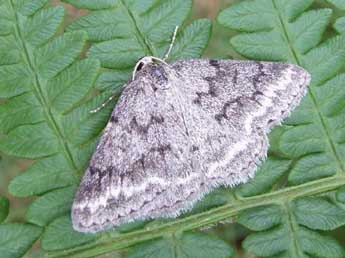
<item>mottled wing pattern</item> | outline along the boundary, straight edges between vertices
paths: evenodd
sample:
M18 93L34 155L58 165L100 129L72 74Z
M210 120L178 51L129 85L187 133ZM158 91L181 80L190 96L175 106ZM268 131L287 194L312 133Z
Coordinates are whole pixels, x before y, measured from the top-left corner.
M268 143L266 134L273 125L280 123L299 102L305 92L310 79L308 73L296 66L287 64L243 61L183 60L175 63L170 66L149 64L137 74L137 78L126 85L87 169L75 199L72 209L72 221L75 229L84 232L95 232L138 219L177 216L214 187L221 185L235 185L246 181L253 176L256 166L266 154Z
M179 99L178 94L174 89L174 74L169 75L163 67L151 65L137 75L136 80L126 85L106 127L79 188L72 209L72 218L74 227L79 231L94 232L136 219L141 218L144 213L148 217L159 216L160 211L155 204L160 202L161 210L170 208L176 199L183 200L191 189L184 189L182 183L184 178L194 173L188 154L190 146L188 136L188 130L184 121L184 115L187 111ZM177 178L181 178L181 184L175 185ZM171 191L177 196L172 196Z
M227 60L180 60L173 65L174 70L183 77L184 82L179 89L186 98L186 103L190 108L186 115L187 123L191 132L195 133L195 139L200 145L201 164L208 164L203 170L202 174L206 176L205 180L211 187L219 185L227 185L231 186L245 182L254 175L257 165L266 156L268 145L267 134L273 126L279 124L297 106L307 90L307 86L310 81L310 75L303 69L295 65L283 63Z

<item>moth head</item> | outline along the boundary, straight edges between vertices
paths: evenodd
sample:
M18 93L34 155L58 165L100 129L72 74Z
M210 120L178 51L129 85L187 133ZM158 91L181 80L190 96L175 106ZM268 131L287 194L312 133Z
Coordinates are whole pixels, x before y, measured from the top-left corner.
M163 60L159 58L151 56L145 56L138 61L134 69L133 74L133 81L136 77L138 72L143 72L142 76L151 81L152 82L151 84L154 91L158 90L159 89L167 89L168 81L168 72L166 68L170 66Z

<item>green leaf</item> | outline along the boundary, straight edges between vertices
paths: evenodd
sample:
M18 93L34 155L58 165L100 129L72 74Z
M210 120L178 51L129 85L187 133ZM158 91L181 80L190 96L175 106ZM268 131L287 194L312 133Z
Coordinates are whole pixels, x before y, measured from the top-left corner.
M0 61L0 65L10 64L14 64L19 62L21 57L20 58L20 53L18 50L18 46L14 45L13 44L13 38L10 34L9 36L1 37L0 38L0 57L1 57Z
M283 212L282 212L280 207L278 206L264 206L262 207L256 207L245 211L240 213L238 216L237 221L241 224L250 229L256 231L260 231L269 229L280 224L281 225Z
M33 202L30 206L26 214L26 220L32 223L42 226L46 225L53 220L58 217L69 213L73 201L75 190L76 190L74 186L70 187L64 188L52 191L40 197ZM45 209L45 213L41 212Z
M218 258L227 258L232 256L233 250L223 241L213 236L202 233L187 233L180 235L170 235L158 240L154 240L140 244L130 250L126 258L207 258L211 257Z
M220 23L233 29L246 31L251 33L243 33L232 38L231 42L237 52L254 59L273 60L296 62L294 54L291 50L292 47L296 53L303 54L318 44L331 16L331 9L325 9L309 11L301 14L305 8L313 1L301 1L305 6L300 9L300 4L295 1L291 1L284 5L283 1L279 2L274 2L266 0L257 0L252 2L245 1L231 8L225 10L219 15L218 20ZM288 31L288 45L286 39L281 35L282 30ZM299 14L299 17L293 22L288 22L292 19ZM255 10L265 9L263 15ZM282 26L281 19L285 19L284 28ZM237 18L237 15L244 17L244 22L241 18ZM277 16L278 11L282 16ZM288 10L294 10L290 14ZM269 30L264 32L261 30Z
M73 62L80 54L84 46L84 42L86 38L85 34L81 32L76 32L74 33L67 33L49 42L42 47L37 49L35 52L35 59L37 72L45 79L51 79Z
M287 233L284 227L279 227L272 230L266 232L262 232L254 233L248 236L243 243L243 247L249 251L259 256L273 256L285 251L289 246L289 239Z
M96 88L102 91L109 89L113 92L120 92L123 85L127 82L130 77L132 73L132 71L128 70L114 70L110 71L107 71L102 73L98 78L96 82Z
M118 3L118 1L116 0L100 0L96 1L90 0L65 0L63 1L72 4L76 7L80 9L98 10L111 8L116 6Z
M103 67L116 69L125 68L129 68L133 66L141 57L147 55L147 54L142 47L140 43L133 39L129 40L125 39L119 39L115 40L110 40L105 42L94 44L90 49L87 56L94 58L98 58L101 62Z
M98 74L99 64L98 60L90 59L85 59L79 62L76 62L67 69L60 73L50 81L48 82L47 89L47 93L49 101L51 104L52 108L59 112L63 113L68 111L72 109L85 96L89 93L94 81Z
M0 227L0 252L2 258L17 258L21 257L30 249L33 244L37 239L41 233L41 228L36 226L25 224L2 224Z
M7 218L9 211L9 201L6 197L2 196L0 196L0 223L1 223Z
M328 9L321 9L317 10L309 11L299 16L297 20L288 27L289 31L291 34L291 41L293 42L293 46L296 52L305 54L309 50L317 45L318 41L319 43L326 28L331 18L332 10Z
M344 257L345 253L344 248L337 242L332 238L328 237L307 229L306 229L301 230L301 231L299 239L300 239L303 250L307 253L314 256L319 257L341 258Z
M212 208L218 207L227 203L228 203L231 198L231 192L226 188L219 188L212 191L208 194L205 196L193 206L192 210L182 215L184 216L188 216L188 215L200 213L211 209Z
M240 186L235 192L244 197L252 196L256 195L261 194L270 190L271 190L275 183L277 183L282 176L289 168L291 161L284 159L278 159L273 157L269 157L262 165L258 171L256 176L246 184Z
M199 19L194 22L188 26L179 34L178 34L176 42L175 42L170 56L168 60L187 59L199 57L205 49L209 39L211 35L211 22L207 19Z
M69 214L59 218L55 220L48 226L43 234L41 242L43 250L58 250L71 248L83 244L88 243L97 239L100 236L96 234L86 234L77 232L73 230Z
M39 10L45 6L49 0L37 0L35 1L25 1L21 7L20 10L21 14L28 16L35 14L35 12Z
M5 152L10 155L17 156L25 158L33 158L31 159L39 158L56 154L58 151L58 141L55 136L46 123L40 123L33 125L26 125L18 127L10 132L5 139L0 142L0 150ZM38 148L30 148L35 145Z
M24 37L26 38L27 43L33 46L38 46L45 42L53 36L55 32L62 22L64 15L64 11L63 7L57 7L53 8L48 8L41 10L34 15L31 19L30 18L24 29L25 33Z
M297 199L295 202L294 213L296 217L297 222L302 225L306 226L311 229L330 230L334 229L341 226L345 224L345 211L329 200L321 197L305 197L307 198Z
M44 193L51 190L58 188L67 186L73 183L77 183L73 175L74 171L69 165L66 161L66 159L63 154L59 154L54 156L37 161L33 166L26 170L26 172L14 178L10 183L9 187L9 191L12 195L20 197L25 197ZM55 164L59 164L58 166Z
M343 249L333 238L321 235L305 228L301 228L295 238L298 243L299 247L295 246L288 237L289 231L284 227L281 227L265 232L254 233L247 237L243 244L244 247L251 252L259 256L271 256L280 254L284 254L284 257L307 257L305 254L313 255L315 257L343 257L344 253Z
M1 77L0 86L0 98L7 98L17 96L22 93L27 92L32 82L30 79L30 73L27 69L23 64L13 64L16 60L15 61L8 58L6 58L9 65L3 64L0 68L0 79ZM6 49L1 49L0 47L1 51L0 55L2 56L6 55ZM15 45L15 39L11 37L11 43Z
M340 17L342 18L337 19L334 25L334 27L338 33L345 33L345 17Z
M318 94L319 98L321 93L326 91L323 83L328 80L334 78L339 72L343 65L345 54L344 48L345 36L339 36L330 39L320 46L312 50L306 55L304 57L302 61L313 77L313 82L312 86L315 85L315 91L314 95ZM335 110L337 111L339 107L335 106ZM335 105L332 101L331 105ZM334 86L339 88L339 85ZM313 87L310 88L314 91ZM328 103L323 103L324 105ZM332 66L332 68L329 67Z
M345 2L342 0L326 0L341 10L345 10Z
M243 1L240 3L232 6L222 11L217 18L218 22L227 27L230 28L241 31L254 32L267 29L274 29L279 21L279 17L277 17L276 9L277 5L276 2L267 0L257 0L253 1ZM313 2L313 0L306 0L302 1L296 0L292 0L282 8L278 10L285 16L287 16L290 18L295 18L308 8ZM284 4L283 0L282 2L277 4Z
M2 122L0 125L0 133L6 134L13 130L16 126L23 125L30 123L38 123L44 121L43 111L40 106L35 100L34 94L26 93L12 98L11 101L6 102L0 106L0 119Z
M290 170L289 181L292 185L296 185L300 184L316 179L323 177L327 177L336 174L337 168L333 162L332 158L329 154L323 153L316 154L309 156L307 156L296 163L294 167Z

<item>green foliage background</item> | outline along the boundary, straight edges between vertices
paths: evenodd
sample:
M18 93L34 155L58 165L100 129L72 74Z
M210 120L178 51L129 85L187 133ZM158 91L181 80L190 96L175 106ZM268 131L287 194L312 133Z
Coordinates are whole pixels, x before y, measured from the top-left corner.
M100 256L136 258L143 257L175 258L267 257L345 257L344 225L345 221L345 78L345 0L279 0L211 1L165 0L98 0L33 1L15 0L0 0L0 162L0 257L8 258L23 257L96 257ZM115 102L96 114L88 112L103 103L113 92L120 92L122 85L128 80L136 60L145 55L162 56L169 44L175 25L181 26L170 60L198 57L249 59L290 62L305 67L312 75L312 83L308 94L302 103L282 125L270 134L271 147L268 158L252 181L235 189L217 189L196 205L193 210L174 220L160 220L132 223L107 232L94 235L72 231L69 214L74 192ZM229 222L223 225L218 222Z

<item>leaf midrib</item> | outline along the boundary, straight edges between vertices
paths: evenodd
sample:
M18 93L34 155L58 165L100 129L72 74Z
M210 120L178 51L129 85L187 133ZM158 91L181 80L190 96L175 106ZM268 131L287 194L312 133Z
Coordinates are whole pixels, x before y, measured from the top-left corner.
M48 124L50 128L52 128L54 132L57 137L65 157L71 167L73 172L73 176L78 180L79 179L78 170L77 166L73 159L72 153L67 143L67 141L64 137L58 125L57 120L54 116L48 105L43 93L42 86L39 76L35 71L35 66L25 41L23 35L22 30L19 24L20 23L18 15L13 3L13 0L8 0L11 5L12 13L16 21L15 24L15 29L16 37L19 41L24 51L24 57L26 62L35 81L33 83L36 98L38 99L44 112L45 117Z
M293 209L290 204L290 200L286 201L282 206L285 211L287 217L286 221L288 222L286 224L289 235L289 237L291 240L291 244L289 249L287 249L293 252L294 253L288 253L293 257L304 257L303 252L300 247L300 244L298 243L299 239L298 233L298 225L291 211L293 210Z
M138 25L134 15L132 11L124 4L123 0L120 0L119 2L122 8L126 10L128 14L128 16L132 22L134 28L137 33L135 34L140 36L136 38L146 51L144 51L149 53L149 55L156 56L157 53L155 52L153 47L148 41L144 35L141 31Z

